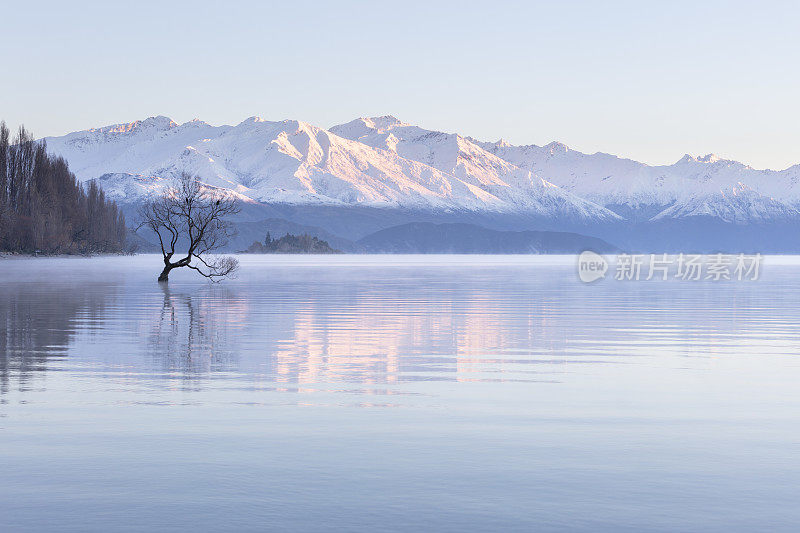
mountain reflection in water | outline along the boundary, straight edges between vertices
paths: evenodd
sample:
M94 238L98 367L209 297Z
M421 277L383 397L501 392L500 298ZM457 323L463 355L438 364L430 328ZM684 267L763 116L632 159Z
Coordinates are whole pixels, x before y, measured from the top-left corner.
M3 260L0 281L0 514L6 531L202 530L346 530L793 531L800 520L800 469L796 443L800 441L800 260L768 257L759 282L579 282L573 257L491 256L341 256L317 257L244 256L240 278L215 285L178 271L166 287L155 283L159 260L155 256Z

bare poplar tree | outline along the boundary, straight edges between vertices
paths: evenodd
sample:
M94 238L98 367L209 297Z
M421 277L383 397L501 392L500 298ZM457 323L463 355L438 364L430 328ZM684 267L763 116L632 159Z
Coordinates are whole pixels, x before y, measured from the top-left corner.
M139 228L146 227L155 233L159 241L165 267L158 278L158 282L167 282L169 274L174 268L187 267L212 280L217 280L236 272L239 261L231 257L221 257L213 258L208 255L221 247L225 246L232 235L232 225L224 218L239 212L235 199L229 195L210 189L204 189L195 177L187 173L182 173L177 180L176 185L165 192L162 197L148 202L140 208L139 214L141 222ZM173 261L177 248L186 246L185 256Z
M116 253L124 250L127 230L124 219L114 202L107 199L96 183L92 181L86 189L70 171L66 160L49 154L44 141L37 141L23 126L13 139L4 122L0 121L0 250L27 253Z

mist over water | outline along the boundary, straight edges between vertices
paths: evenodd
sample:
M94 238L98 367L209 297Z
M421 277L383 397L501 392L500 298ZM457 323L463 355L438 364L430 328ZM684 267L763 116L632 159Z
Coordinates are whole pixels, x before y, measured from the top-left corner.
M793 530L800 517L800 390L800 259L767 257L760 280L751 282L613 281L581 284L573 257L521 256L243 256L239 278L214 285L190 272L173 272L168 288L157 284L158 256L0 260L0 517L9 531L65 530L483 530L660 531Z

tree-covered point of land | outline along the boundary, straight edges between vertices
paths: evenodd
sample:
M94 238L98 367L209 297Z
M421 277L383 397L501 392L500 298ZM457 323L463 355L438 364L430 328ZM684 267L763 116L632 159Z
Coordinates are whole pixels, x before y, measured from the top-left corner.
M13 139L5 123L0 121L0 251L25 253L68 254L112 253L124 251L126 234L125 218L114 202L107 200L102 190L92 181L85 190L70 170L65 159L48 155L45 142L36 140L22 127Z
M307 234L299 235L285 234L287 235L274 240L268 232L263 243L259 242L255 242L241 253L257 253L298 254L334 254L342 252L331 247L328 242Z

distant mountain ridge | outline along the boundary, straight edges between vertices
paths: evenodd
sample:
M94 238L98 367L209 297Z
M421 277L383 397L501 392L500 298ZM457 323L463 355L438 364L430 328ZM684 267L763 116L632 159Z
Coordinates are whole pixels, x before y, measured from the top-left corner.
M680 218L706 214L734 224L800 217L800 164L782 171L760 170L712 155L694 157L687 155L671 166L653 166L603 153L583 154L560 144L514 146L504 142L485 142L461 135L428 130L402 122L392 116L361 118L326 130L301 121L288 120L272 122L252 117L235 126L212 126L197 119L180 125L161 115L144 120L76 132L64 136L46 138L50 151L67 159L73 171L82 180L100 178L109 194L119 200L131 200L160 189L164 180L185 169L197 173L208 185L230 189L245 198L270 203L385 206L417 209L532 212L543 216L592 220Z
M184 170L196 174L206 185L229 189L246 201L303 205L344 205L449 211L531 212L546 218L585 220L613 220L619 217L604 208L581 199L506 163L476 146L470 144L471 155L480 165L467 168L460 163L449 169L443 165L435 166L350 139L301 121L268 122L254 116L235 126L214 127L197 120L180 125L165 117L154 117L147 120L78 132L47 140L50 151L66 158L80 180L99 179L110 197L122 201L145 197L161 189L167 179Z
M617 247L600 239L568 232L534 231L497 231L470 224L460 223L437 224L420 222L414 222L381 230L359 240L357 244L367 252L378 253L390 253L427 254L434 253L473 254L576 254L589 249L598 253L607 253L619 251Z
M471 163L470 153L476 146L503 163L502 170L514 176L521 176L525 171L572 194L613 211L620 217L641 220L710 216L732 223L760 222L800 217L800 164L781 171L759 170L735 161L725 160L711 154L701 157L686 155L673 165L653 166L603 153L587 154L572 150L564 144L554 142L544 146L514 146L503 141L483 142L470 137L434 132L404 123L392 117L357 119L349 123L332 127L332 131L344 137L396 152L405 157L428 162L438 168L467 168ZM459 144L464 163L445 160L436 146L449 144Z
M96 179L111 200L132 206L163 190L171 178L184 170L196 174L206 186L229 190L248 206L248 219L281 218L299 224L323 228L351 241L382 228L413 221L474 223L499 230L564 230L598 236L630 249L658 248L663 242L678 247L682 241L667 233L677 227L687 235L702 235L703 242L691 241L701 249L715 249L718 240L736 248L739 234L747 234L748 248L764 242L766 249L790 251L800 247L790 235L800 226L800 164L780 171L754 169L747 165L710 155L699 157L685 156L672 165L653 166L603 153L584 154L561 144L514 146L502 141L486 142L455 133L433 131L403 122L392 116L361 118L325 129L297 120L266 121L254 116L234 126L213 126L198 120L180 124L162 116L134 122L81 131L47 139L49 151L65 158L81 181Z

